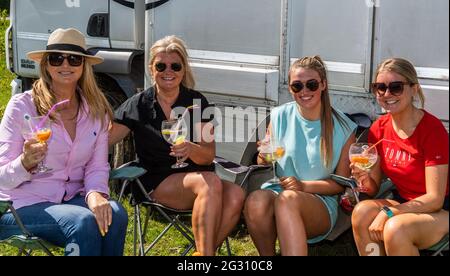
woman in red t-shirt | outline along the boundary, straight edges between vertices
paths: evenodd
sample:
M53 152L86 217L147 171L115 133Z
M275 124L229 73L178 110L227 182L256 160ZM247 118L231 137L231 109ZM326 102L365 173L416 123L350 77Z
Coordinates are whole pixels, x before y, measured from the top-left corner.
M417 97L424 108L424 96L414 66L407 60L395 58L384 61L379 67L376 74L376 82L371 86L379 104L388 113L376 121L370 129L368 142L375 143L383 138L383 140L377 147L379 159L370 172L364 171L351 164L352 174L371 196L376 194L384 177L390 178L396 187L394 199L366 200L357 205L352 214L353 235L360 255L378 254L385 255L419 255L419 250L428 248L438 242L449 230L448 195L448 176L449 142L448 134L440 120L424 110L415 107L414 102Z

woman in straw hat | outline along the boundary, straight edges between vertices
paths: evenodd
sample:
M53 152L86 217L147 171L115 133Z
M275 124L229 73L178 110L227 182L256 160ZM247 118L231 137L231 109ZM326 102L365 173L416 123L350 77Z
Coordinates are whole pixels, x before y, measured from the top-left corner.
M73 253L81 255L122 255L127 223L127 215L123 208L116 202L109 200L108 177L109 173L108 154L108 127L112 113L108 103L95 81L92 66L102 62L102 58L87 53L84 36L77 29L56 29L49 37L46 50L30 52L27 57L39 63L41 76L34 84L32 90L13 96L8 104L0 126L0 200L11 200L29 231L38 236L58 246L64 246ZM35 129L26 119L47 114L51 124L51 138L45 143L39 143L35 137L25 135L24 129ZM0 218L0 240L20 232L11 214L7 214ZM43 173L35 172L35 168L44 160L50 171Z

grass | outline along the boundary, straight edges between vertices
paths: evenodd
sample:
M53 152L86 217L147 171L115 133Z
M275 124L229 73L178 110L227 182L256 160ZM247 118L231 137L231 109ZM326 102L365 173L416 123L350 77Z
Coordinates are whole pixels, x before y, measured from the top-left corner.
M9 24L6 18L7 14L5 10L0 12L0 51L1 55L0 64L0 118L2 118L5 106L11 95L10 81L15 77L6 69L5 56L4 33ZM258 256L257 251L242 221L236 228L229 239L233 255L242 256ZM183 236L173 229L171 229L152 251L150 255L163 256L181 254L188 245ZM318 245L310 247L310 251L311 255L354 255L355 251L352 249L353 241L350 233L345 235L342 240L334 243L322 243ZM125 250L124 254L129 256L133 254L133 233L132 208L126 201L124 205L128 212L129 216L129 222L126 239ZM146 241L151 241L162 231L166 224L157 216L152 216L149 230L146 236ZM17 249L4 245L0 245L0 256L9 256L17 254ZM58 255L64 254L62 249L58 249L53 252ZM218 255L224 255L226 250L222 250ZM42 255L42 252L35 252L35 255ZM185 222L190 223L189 219Z
M177 231L173 228L161 239L148 255L153 256L173 256L180 255L189 245L185 238ZM229 239L233 255L240 256L258 256L257 252L250 238L242 224L239 224ZM152 215L149 224L149 228L145 237L147 246L164 228L167 225L159 215ZM122 203L127 210L129 215L129 221L126 238L124 255L129 256L133 256L133 208L125 201ZM0 256L11 256L17 254L17 249L1 244L0 245ZM55 255L63 255L63 249L55 249L57 250L52 250ZM224 245L223 249L219 251L219 255L226 256L226 250ZM186 217L183 222L190 226L190 217ZM37 256L44 255L43 252L36 251L32 254ZM141 211L141 220L145 217L145 212ZM193 253L192 249L188 255Z
M1 59L0 64L0 118L2 118L3 114L6 104L9 99L11 94L10 83L15 76L6 69L5 58L5 47L4 34L6 29L9 25L9 21L5 19L8 15L6 10L2 10L4 11L0 11L0 55Z

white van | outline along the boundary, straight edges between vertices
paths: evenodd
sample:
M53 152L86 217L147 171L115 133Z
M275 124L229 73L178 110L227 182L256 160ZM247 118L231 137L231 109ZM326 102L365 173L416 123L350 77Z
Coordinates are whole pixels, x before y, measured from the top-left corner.
M243 113L248 106L269 108L291 100L287 87L287 70L294 59L308 55L319 55L327 62L333 105L347 113L363 112L374 118L381 112L369 90L369 85L375 69L383 59L394 56L406 58L416 65L426 96L426 109L449 125L449 0L443 0L248 0L161 0L157 1L131 0L11 0L11 25L6 34L7 44L6 55L8 67L18 76L13 83L13 94L29 89L32 79L37 77L38 71L36 65L25 57L27 52L45 47L49 34L57 28L75 27L85 33L89 47L104 57L106 62L96 67L96 72L111 102L116 105L135 93L149 86L149 78L146 65L151 44L164 36L174 34L186 41L197 83L196 89L201 91L220 108L240 106ZM236 161L243 144L235 143L224 143L218 145L218 154ZM223 132L217 135L230 135Z

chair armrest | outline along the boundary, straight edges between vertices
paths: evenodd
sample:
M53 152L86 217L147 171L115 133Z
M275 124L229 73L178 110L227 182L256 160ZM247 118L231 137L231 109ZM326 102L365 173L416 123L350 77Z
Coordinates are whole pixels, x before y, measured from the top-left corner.
M19 227L24 235L27 237L31 237L32 235L25 227L17 212L13 206L13 202L11 201L0 200L0 217L6 212L9 210L12 214L14 218L16 223Z
M0 200L0 217L9 210L12 205L12 202L10 201Z
M218 165L225 170L229 171L236 174L245 173L248 169L248 167L243 165L238 164L220 157L216 157L213 162L214 162L215 165Z
M143 175L148 171L140 167L132 166L122 166L120 167L115 169L111 169L109 179L112 180L132 180L137 178Z
M246 174L249 169L249 167L238 164L220 157L216 157L213 162L215 165L215 173L223 180L229 181L237 184L237 180Z
M334 174L330 174L330 178L336 182L338 184L344 187L347 187L353 190L357 188L357 183L354 178L349 178Z

